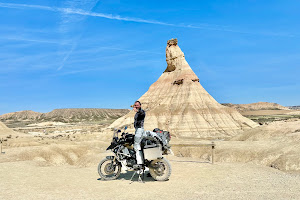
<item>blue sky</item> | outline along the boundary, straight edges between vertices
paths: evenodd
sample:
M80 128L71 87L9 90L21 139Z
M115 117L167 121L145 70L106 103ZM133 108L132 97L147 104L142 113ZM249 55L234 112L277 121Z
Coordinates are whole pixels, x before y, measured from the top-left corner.
M183 51L189 64L198 76L203 87L220 103L251 103L260 101L275 102L286 106L300 104L300 22L300 0L234 1L217 0L195 1L154 1L133 0L129 1L115 0L0 0L0 114L23 110L32 110L42 112L48 112L56 108L126 108L147 91L150 85L155 82L166 68L165 51L167 39L178 38L180 47Z

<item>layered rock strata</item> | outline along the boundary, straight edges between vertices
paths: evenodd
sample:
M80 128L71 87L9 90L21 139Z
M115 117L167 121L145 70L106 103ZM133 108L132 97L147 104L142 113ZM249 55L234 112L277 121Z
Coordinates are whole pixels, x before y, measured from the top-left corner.
M244 117L235 110L220 104L202 87L197 76L193 71L187 62L183 53L177 44L177 39L173 39L168 41L166 49L166 56L167 68L155 83L152 84L149 89L139 100L142 104L142 108L146 110L145 129L150 130L157 127L161 129L168 130L174 135L181 137L212 138L221 138L230 137L239 133L246 129L250 129L258 125L256 123ZM132 128L135 113L132 111L120 118L110 125L111 128L117 127L121 127L126 125Z

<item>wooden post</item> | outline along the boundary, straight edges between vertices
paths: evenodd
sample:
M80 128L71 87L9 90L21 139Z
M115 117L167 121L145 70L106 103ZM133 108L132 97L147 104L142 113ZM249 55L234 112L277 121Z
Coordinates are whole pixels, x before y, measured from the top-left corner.
M0 142L0 148L1 152L0 152L2 155L2 143L3 139L1 139Z
M214 164L215 150L215 144L212 140L212 164Z

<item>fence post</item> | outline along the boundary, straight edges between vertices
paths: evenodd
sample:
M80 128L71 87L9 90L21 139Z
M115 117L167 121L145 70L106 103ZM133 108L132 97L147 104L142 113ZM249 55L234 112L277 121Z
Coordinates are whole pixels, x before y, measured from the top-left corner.
M0 142L0 146L1 152L0 152L2 155L2 143L3 139L1 137Z
M212 164L214 164L215 150L215 144L212 140Z

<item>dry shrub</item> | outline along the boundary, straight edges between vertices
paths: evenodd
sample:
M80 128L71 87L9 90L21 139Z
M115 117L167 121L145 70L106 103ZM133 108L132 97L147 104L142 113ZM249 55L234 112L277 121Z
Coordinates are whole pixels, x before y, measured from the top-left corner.
M40 148L33 150L25 150L18 154L17 157L20 160L28 160L43 161L51 165L66 165L64 164L72 165L76 165L77 161L81 158L89 153L89 147L87 146L69 146L55 145L51 145L48 147Z
M5 146L5 148L9 148L22 147L28 147L39 146L40 144L39 142L31 138L21 138L19 139L12 139L8 140L5 142L4 142L3 146Z
M207 160L211 160L211 147L191 147L181 147L176 146L172 147L172 150L176 156L181 157L190 157L194 158Z
M273 168L285 171L299 171L300 169L300 161L299 152L296 154L282 155L278 157L279 158L268 165Z

